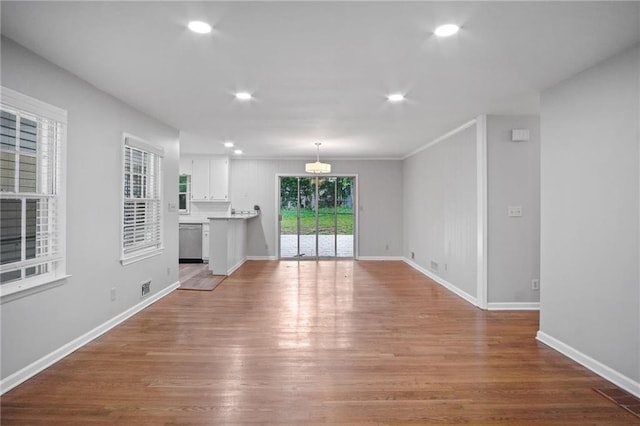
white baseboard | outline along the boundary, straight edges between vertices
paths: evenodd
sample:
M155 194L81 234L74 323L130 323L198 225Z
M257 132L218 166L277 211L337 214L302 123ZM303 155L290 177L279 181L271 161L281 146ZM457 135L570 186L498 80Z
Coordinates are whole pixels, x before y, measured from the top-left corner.
M227 270L227 275L230 275L242 266L248 259L247 257L244 257L237 263Z
M428 270L420 266L411 260L405 258L401 258L404 262L433 280L447 289L475 306L478 307L478 303L477 298L469 294L452 284Z
M164 297L179 287L180 283L176 282L156 293L151 295L125 311L84 334L7 377L0 382L0 395L2 395L55 363L113 328L155 302Z
M356 259L358 260L371 261L402 261L404 257L400 256L360 256Z
M246 260L268 261L266 260L278 260L278 257L276 256L247 256Z
M493 303L488 303L487 308L489 310L535 310L540 311L540 302L491 302Z
M640 383L626 376L594 359L570 346L541 331L538 331L536 337L537 340L552 348L587 368L602 377L639 398L640 398Z

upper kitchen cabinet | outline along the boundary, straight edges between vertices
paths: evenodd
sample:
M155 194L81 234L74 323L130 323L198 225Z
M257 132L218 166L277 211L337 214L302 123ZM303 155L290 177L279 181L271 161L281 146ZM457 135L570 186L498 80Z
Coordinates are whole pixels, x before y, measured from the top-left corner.
M229 201L229 159L226 157L212 157L209 162L210 166L209 193L210 199L218 201Z
M200 157L191 159L192 165L192 200L209 200L209 159L206 157Z
M228 157L220 156L199 156L190 158L191 166L191 185L192 201L229 202L229 161Z

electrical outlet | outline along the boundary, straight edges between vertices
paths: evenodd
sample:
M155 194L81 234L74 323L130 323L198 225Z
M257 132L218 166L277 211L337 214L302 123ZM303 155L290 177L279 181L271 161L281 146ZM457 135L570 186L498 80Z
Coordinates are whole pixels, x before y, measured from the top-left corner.
M522 206L508 206L508 217L522 217L523 215Z
M167 275L170 275L171 273L171 267L168 267L167 270Z
M448 264L445 263L444 266L444 271L447 271L448 269Z
M531 284L531 289L534 291L538 291L540 288L540 283L539 279L532 279Z
M110 297L111 301L115 301L116 299L116 288L114 287L115 288L111 288L110 293Z
M437 271L439 267L439 264L436 262L432 260L430 263L430 269Z
M385 246L385 250L389 250L389 244L386 244Z
M412 250L411 254L411 258L412 260L415 259L415 254Z

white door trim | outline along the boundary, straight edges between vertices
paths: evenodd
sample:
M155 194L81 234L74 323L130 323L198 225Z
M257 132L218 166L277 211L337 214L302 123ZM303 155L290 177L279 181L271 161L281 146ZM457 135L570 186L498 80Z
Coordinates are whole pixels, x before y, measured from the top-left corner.
M478 307L485 310L487 309L487 276L488 272L487 259L488 250L487 239L488 220L487 201L488 194L487 187L487 119L486 115L479 115L476 120L476 163L477 175L476 179L477 185L477 286L476 297Z

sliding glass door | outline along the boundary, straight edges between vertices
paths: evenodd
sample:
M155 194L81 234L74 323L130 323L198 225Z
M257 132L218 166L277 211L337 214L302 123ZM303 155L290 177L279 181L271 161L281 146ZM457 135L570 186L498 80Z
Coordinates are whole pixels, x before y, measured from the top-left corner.
M279 180L280 196L279 228L280 242L280 258L288 259L350 258L354 258L355 236L355 176L281 176Z

